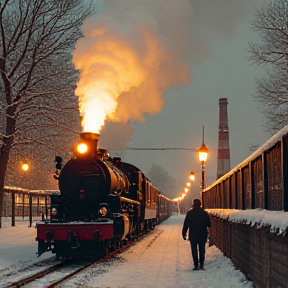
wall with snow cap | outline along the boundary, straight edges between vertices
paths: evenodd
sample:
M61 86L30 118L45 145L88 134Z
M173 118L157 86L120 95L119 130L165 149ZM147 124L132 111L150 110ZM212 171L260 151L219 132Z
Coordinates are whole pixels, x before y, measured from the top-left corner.
M231 209L207 209L210 215L225 219L231 222L244 224L257 227L257 228L261 228L263 226L269 226L271 233L284 234L283 237L286 234L288 225L288 212L280 211L270 211L263 209L249 209L245 210Z
M288 223L288 212L276 211L267 211L263 209L240 210L234 209L210 209L208 211L210 216L212 225L210 233L210 238L209 242L210 246L215 245L222 251L225 256L229 257L236 267L242 271L248 279L252 280L255 286L260 288L283 287L287 287L288 263L288 235L287 231Z

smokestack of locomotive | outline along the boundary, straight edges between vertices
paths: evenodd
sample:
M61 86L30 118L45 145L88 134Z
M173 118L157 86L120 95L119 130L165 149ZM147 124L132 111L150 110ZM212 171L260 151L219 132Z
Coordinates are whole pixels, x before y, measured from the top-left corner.
M80 139L82 139L88 143L89 143L89 145L93 148L91 149L93 152L97 152L98 144L98 142L100 134L96 133L88 132L82 132L80 135Z
M228 118L227 107L228 103L227 98L220 98L219 101L219 120L218 141L218 148L217 169L217 179L219 178L230 171L230 156L229 139Z

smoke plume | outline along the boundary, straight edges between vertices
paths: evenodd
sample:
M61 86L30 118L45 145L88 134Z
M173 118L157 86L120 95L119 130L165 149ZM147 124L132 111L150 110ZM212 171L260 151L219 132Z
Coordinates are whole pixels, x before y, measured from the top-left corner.
M178 86L188 83L191 79L190 71L189 54L191 47L191 40L189 36L189 27L192 15L192 5L186 0L146 0L140 1L130 0L112 1L114 0L105 1L106 7L103 11L94 15L86 20L83 25L84 37L77 42L76 49L73 54L73 59L76 69L80 69L80 78L75 92L79 99L80 112L83 117L83 131L99 132L107 120L119 123L138 121L144 122L144 114L157 114L164 106L163 94L171 85Z

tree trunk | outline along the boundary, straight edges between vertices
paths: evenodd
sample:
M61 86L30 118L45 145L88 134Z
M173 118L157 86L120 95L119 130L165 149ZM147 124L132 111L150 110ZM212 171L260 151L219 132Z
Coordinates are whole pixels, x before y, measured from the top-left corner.
M9 135L5 137L3 137L3 143L1 147L0 148L0 164L1 162L0 169L0 221L0 229L1 227L2 218L4 215L4 187L5 179L8 163L9 158L13 142L14 142L15 125L15 121L10 115L14 115L16 107L16 104L15 107L9 107L7 111L7 115L11 117L6 117L6 135Z
M9 158L9 155L11 148L9 149L3 145L0 150L0 164L1 162L0 169L0 229L2 220L1 217L5 216L4 215L4 186L5 178L7 167L8 162ZM4 149L5 148L7 149Z

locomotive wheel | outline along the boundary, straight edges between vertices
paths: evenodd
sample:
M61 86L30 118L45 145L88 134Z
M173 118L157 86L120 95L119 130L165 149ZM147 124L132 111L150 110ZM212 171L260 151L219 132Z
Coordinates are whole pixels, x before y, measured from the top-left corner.
M106 241L103 241L103 245L102 248L103 252L103 256L105 256L109 255L110 249L109 248L109 244L108 240L104 240Z

